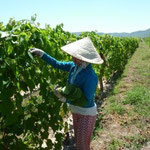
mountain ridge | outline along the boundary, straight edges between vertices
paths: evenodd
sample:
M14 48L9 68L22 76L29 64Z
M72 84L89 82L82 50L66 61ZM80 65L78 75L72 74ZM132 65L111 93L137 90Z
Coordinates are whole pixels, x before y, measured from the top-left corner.
M149 29L136 31L130 33L124 32L117 32L107 33L101 32L97 32L98 35L102 35L106 34L111 35L115 37L137 37L141 38L150 37L150 27ZM74 34L79 35L83 32L73 32Z

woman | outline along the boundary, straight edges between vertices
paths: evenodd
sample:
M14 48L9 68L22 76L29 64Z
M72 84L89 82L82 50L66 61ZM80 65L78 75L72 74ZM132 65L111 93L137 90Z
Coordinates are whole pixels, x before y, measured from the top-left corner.
M35 49L31 49L31 53L37 55L49 64L55 68L62 69L60 70L68 71L69 73L67 85L65 91L59 92L57 88L54 91L55 95L59 98L60 101L68 103L70 108L73 115L73 123L74 129L75 139L77 150L90 150L90 143L93 132L94 127L95 125L97 112L97 108L95 103L94 100L95 93L98 81L97 75L96 74L93 69L91 64L99 64L103 63L103 61L100 57L95 48L92 42L89 37L87 37L67 45L61 48L61 49L67 53L72 56L73 61L67 62L63 62L59 61L45 53L45 52L39 49L33 48Z

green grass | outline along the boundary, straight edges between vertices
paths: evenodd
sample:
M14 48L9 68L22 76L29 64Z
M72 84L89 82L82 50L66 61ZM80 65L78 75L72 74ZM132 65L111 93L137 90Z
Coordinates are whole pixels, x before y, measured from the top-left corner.
M148 105L146 106L150 105L150 91L146 88L142 86L137 86L135 87L126 93L126 97L124 101L122 102L125 104L129 104L137 106L142 105Z
M149 139L148 135L144 135L144 136L140 134L137 134L133 136L125 136L120 139L112 138L112 139L108 147L108 150L118 150L124 148L131 150L139 150L144 146L142 145L146 145L146 143L147 143Z
M124 137L125 142L124 143L124 147L135 150L140 150L143 146L144 145L148 142L149 136L148 138L145 134L145 136L138 134L133 136L128 136Z
M112 142L109 144L108 150L115 150L119 149L119 146L120 148L122 144L120 140L114 138L110 141Z
M126 110L121 104L113 103L109 106L109 108L108 112L113 114L114 113L118 113L116 114L123 115L126 111Z

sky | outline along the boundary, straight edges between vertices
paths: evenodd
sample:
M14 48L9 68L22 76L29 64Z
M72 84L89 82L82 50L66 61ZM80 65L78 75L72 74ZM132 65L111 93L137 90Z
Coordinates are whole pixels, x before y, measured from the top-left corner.
M15 20L30 19L35 14L37 14L37 18L36 21L40 23L42 28L44 28L45 24L49 24L53 29L57 25L63 23L64 25L64 30L71 32L76 32L93 31L109 33L112 32L128 32L128 33L141 30L145 30L150 28L150 0L0 0L0 22L7 24L10 18L14 18Z

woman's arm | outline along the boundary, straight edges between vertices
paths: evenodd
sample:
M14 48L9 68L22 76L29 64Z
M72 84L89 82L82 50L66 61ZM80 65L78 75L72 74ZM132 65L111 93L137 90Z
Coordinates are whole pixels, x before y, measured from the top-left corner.
M42 50L37 48L33 48L29 49L29 51L30 52L34 55L39 56L37 57L41 58L49 64L55 68L62 69L60 70L68 71L68 73L73 65L74 67L74 63L72 62L65 62L59 61L54 58L46 53Z
M54 58L46 53L45 52L41 58L42 58L42 59L53 67L59 69L66 71L70 72L69 71L70 69L74 64L74 63L70 61L71 62L67 62L59 61Z
M84 106L88 104L88 101L85 97L83 93L80 88L76 86L71 84L68 84L60 91L61 95L65 97L67 101L65 101L70 103L71 101L71 104L78 106Z

